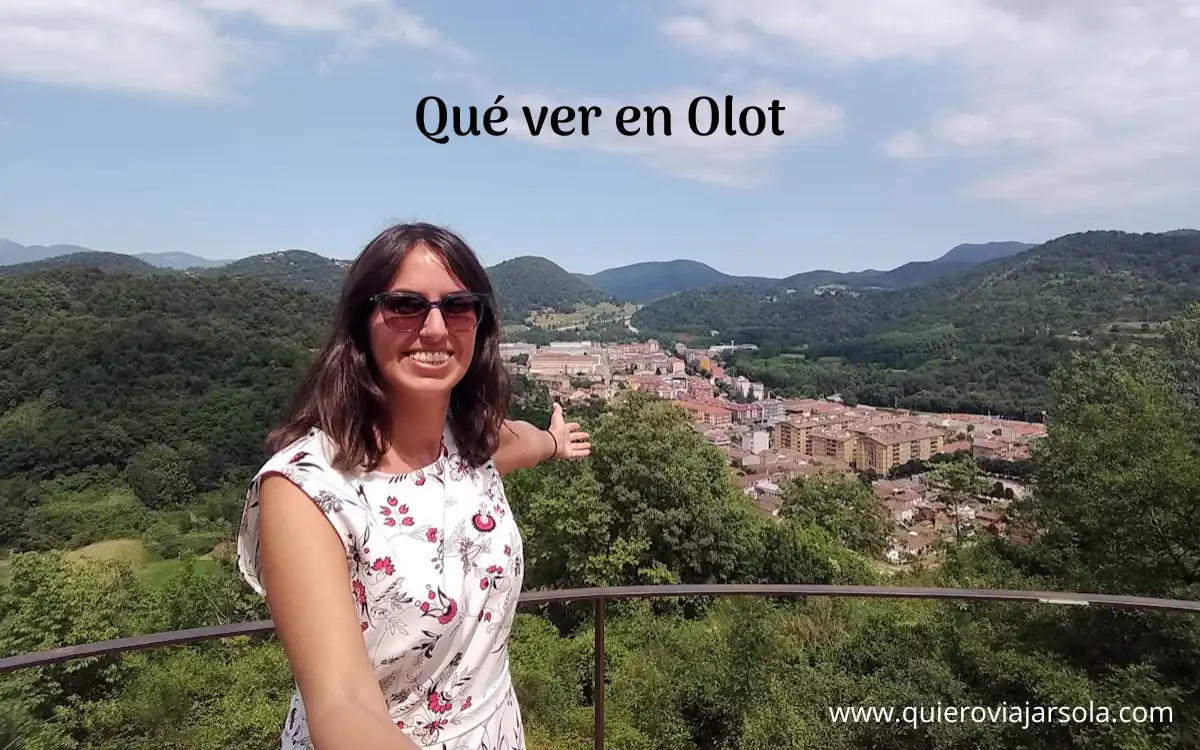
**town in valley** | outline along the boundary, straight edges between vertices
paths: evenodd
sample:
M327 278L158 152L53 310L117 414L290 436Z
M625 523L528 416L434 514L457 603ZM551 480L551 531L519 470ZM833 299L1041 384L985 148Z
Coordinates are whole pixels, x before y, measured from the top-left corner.
M693 349L680 342L672 351L652 338L636 344L608 344L585 341L554 342L545 347L529 343L503 343L500 349L511 371L544 384L559 403L578 405L608 401L627 390L646 392L677 403L689 413L693 427L726 455L737 484L763 513L777 517L782 503L781 484L796 477L832 472L853 480L867 478L881 510L895 525L885 562L900 565L936 560L939 540L969 538L979 531L1003 532L1002 510L1014 499L1023 496L1028 488L1010 477L988 477L987 489L966 503L943 503L921 472L896 472L902 467L922 464L940 455L967 454L977 459L1007 462L1029 459L1032 442L1045 435L1045 424L975 414L939 413L845 404L837 393L823 398L780 398L762 383L726 373L721 356L752 345L727 344Z

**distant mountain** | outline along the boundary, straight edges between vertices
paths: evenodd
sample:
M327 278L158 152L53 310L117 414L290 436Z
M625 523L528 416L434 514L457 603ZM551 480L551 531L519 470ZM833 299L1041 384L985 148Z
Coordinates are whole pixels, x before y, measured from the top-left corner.
M960 244L934 260L909 262L889 270L876 270L870 269L858 272L836 272L823 270L804 272L781 280L780 286L798 291L810 291L817 287L830 286L842 286L854 289L868 289L889 290L918 285L953 276L992 260L1013 256L1035 246L1020 242L991 242L980 244Z
M0 238L0 266L5 266L35 262L55 257L81 253L95 252L88 248L67 244L47 246L26 246L8 239Z
M134 256L157 267L181 270L196 268L210 268L220 266L228 261L217 261L182 252L164 252L162 253L141 253Z
M304 250L287 250L251 256L214 267L192 270L196 275L210 277L226 277L249 278L271 282L290 288L313 292L329 298L334 298L339 294L344 278L352 262L346 260L332 259Z
M636 302L648 302L681 291L719 287L737 284L758 285L775 285L780 280L761 277L745 277L728 275L698 261L678 259L669 261L650 261L609 269L593 274L573 274L590 286L623 301Z
M84 251L63 255L59 255L34 261L0 266L0 276L13 276L37 273L64 268L86 268L98 270L107 273L116 273L141 275L157 273L162 270L138 258L126 254L94 251Z
M933 262L938 263L944 263L948 262L975 265L993 260L1018 254L1035 246L1029 243L1010 241L977 244L965 243L956 246Z
M99 252L90 248L66 244L43 246L38 245L26 246L11 240L0 238L0 266L6 266L36 262L64 256ZM206 268L221 265L225 261L216 261L186 253L174 252L144 253L129 256L139 259L157 267L180 270L191 268ZM77 259L71 263L79 263Z

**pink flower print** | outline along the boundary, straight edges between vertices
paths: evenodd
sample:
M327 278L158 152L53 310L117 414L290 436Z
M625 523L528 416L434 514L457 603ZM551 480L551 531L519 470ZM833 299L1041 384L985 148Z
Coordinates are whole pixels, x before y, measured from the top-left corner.
M475 514L472 520L476 529L482 532L491 532L495 527L496 523L494 517L490 515L485 516L481 511L480 513Z
M431 692L428 701L428 706L431 711L435 713L444 713L448 711L453 707L447 695L436 692Z

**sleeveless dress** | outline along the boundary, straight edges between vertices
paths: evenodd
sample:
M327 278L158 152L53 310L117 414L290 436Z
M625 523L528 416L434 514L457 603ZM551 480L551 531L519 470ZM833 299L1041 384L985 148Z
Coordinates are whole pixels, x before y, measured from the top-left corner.
M525 746L522 720L510 677L507 645L523 577L522 540L507 503L499 473L492 462L472 469L458 452L447 423L438 460L404 476L373 472L349 475L331 468L332 443L317 429L272 456L254 478L248 491L238 541L239 569L252 588L264 595L259 558L259 486L266 473L279 473L293 480L321 510L342 539L351 575L350 597L360 620L365 646L394 721L418 746L451 750L519 750ZM314 750L299 690L294 692L282 731L282 750Z

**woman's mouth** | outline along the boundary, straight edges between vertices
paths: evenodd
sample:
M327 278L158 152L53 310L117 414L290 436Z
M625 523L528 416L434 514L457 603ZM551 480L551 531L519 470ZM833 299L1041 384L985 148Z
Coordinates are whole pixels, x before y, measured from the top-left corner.
M408 357L421 364L432 366L437 366L442 365L449 361L453 353L446 351L414 351L407 354Z

